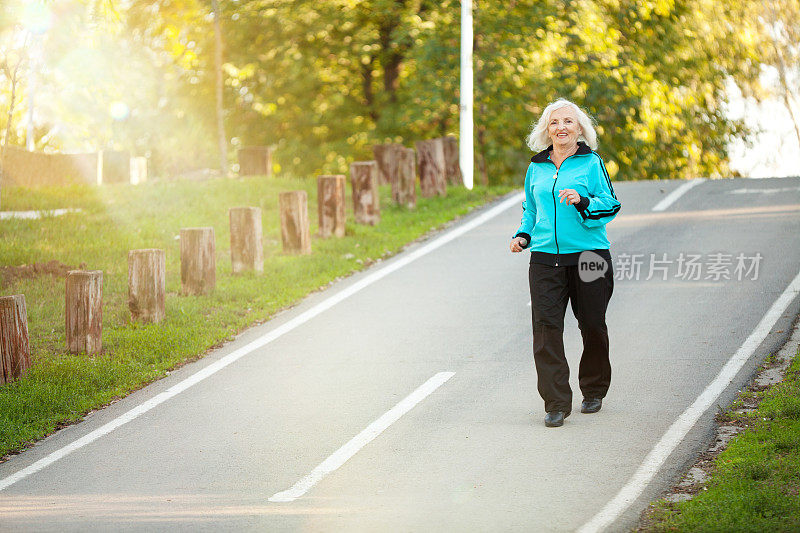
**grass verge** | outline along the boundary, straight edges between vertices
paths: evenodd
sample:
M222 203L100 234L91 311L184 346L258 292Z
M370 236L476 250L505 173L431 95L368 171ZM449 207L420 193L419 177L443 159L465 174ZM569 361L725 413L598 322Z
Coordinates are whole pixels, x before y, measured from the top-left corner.
M103 353L93 356L66 353L64 295L64 277L46 274L18 277L0 276L1 295L22 294L26 297L33 366L22 380L0 387L0 458L19 451L61 426L80 420L85 414L166 375L173 368L198 357L249 326L265 320L314 291L377 260L392 255L412 241L483 204L512 190L508 187L449 188L446 198L419 198L416 210L391 205L389 187L381 187L381 223L374 227L354 225L351 205L344 239L313 239L311 256L294 256L281 253L278 206L278 193L286 190L307 190L312 235L317 230L316 183L312 180L271 180L256 177L232 180L220 179L203 182L153 182L143 186L115 185L100 187L77 186L34 189L2 188L4 211L76 208L83 212L34 220L0 220L0 267L56 261L75 267L85 262L87 269L104 271ZM166 320L156 325L131 324L127 307L127 251L142 248L163 248L167 255ZM192 297L180 296L180 252L177 237L182 227L214 226L216 239L217 287L212 295ZM233 275L231 270L228 208L255 205L262 209L265 263L263 274Z
M752 411L739 412L736 402L725 416L725 422L748 427L745 431L730 441L729 445L714 461L709 482L690 500L678 503L658 502L642 531L699 532L779 532L800 531L800 350L787 371L786 380L755 394L758 406Z

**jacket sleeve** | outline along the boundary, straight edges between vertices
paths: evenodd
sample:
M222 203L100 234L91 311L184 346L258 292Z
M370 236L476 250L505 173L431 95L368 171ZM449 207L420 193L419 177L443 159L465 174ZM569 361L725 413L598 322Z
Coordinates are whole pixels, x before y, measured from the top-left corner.
M580 202L574 204L580 215L582 224L588 228L592 228L602 226L614 219L621 206L615 195L611 181L602 159L597 155L595 164L588 178L588 197L582 197Z
M528 243L522 248L527 248L531 243L531 237L536 219L536 205L533 199L530 183L532 179L533 167L532 162L527 169L524 185L525 189L525 198L522 204L523 211L520 225L514 237L522 237L526 239Z

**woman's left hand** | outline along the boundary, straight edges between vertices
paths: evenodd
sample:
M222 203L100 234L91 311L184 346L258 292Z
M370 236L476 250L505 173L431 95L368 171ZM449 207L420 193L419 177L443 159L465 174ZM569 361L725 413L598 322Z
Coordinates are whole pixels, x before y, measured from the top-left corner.
M567 205L575 204L579 202L581 198L580 194L576 190L572 189L563 189L559 191L560 204L565 201Z

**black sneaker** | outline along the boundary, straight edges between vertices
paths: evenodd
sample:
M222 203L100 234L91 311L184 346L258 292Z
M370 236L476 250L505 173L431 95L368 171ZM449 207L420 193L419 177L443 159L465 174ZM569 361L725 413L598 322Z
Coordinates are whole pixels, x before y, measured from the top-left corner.
M596 413L601 409L602 405L602 398L586 398L582 401L581 408L581 413Z
M553 411L547 413L545 417L545 425L548 427L559 427L563 425L564 419L570 415L571 411Z

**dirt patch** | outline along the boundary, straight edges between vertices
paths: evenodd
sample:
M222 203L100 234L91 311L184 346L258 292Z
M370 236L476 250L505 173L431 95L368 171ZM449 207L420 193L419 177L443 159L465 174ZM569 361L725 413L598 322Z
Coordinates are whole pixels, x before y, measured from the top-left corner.
M42 276L49 275L55 277L66 278L67 273L71 270L85 269L87 264L83 263L76 267L67 265L55 260L44 262L40 262L29 265L11 266L0 266L0 279L5 284L9 284L22 279L30 279Z

